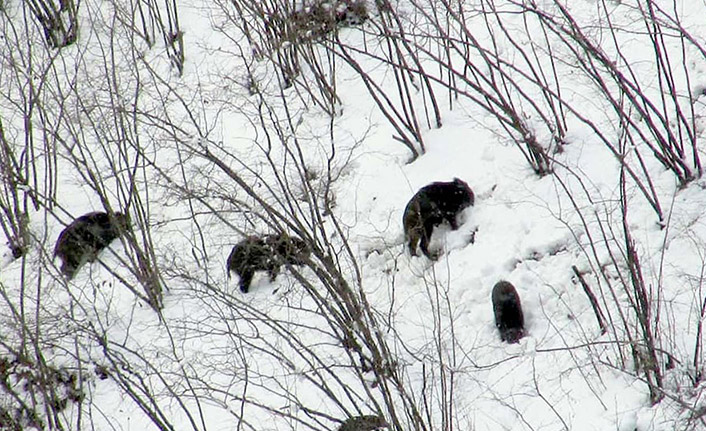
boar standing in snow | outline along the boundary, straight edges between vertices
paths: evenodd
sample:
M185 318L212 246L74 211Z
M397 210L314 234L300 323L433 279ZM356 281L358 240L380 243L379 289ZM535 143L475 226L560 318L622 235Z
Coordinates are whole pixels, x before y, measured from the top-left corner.
M501 340L510 343L517 343L524 335L524 319L519 296L514 286L510 283L506 281L499 281L494 287L492 291L492 300L496 326L500 330Z
M467 183L456 178L451 182L435 182L423 187L414 195L405 208L403 219L403 225L407 244L410 252L413 256L417 256L417 248L421 240L421 251L429 258L433 260L438 256L431 254L428 249L430 240L434 227L444 222L448 222L453 230L458 228L457 216L465 208L474 204L474 195Z
M128 228L130 223L127 215L118 212L111 214L103 212L91 212L77 218L62 231L57 240L54 251L54 256L60 257L62 261L61 271L68 280L72 279L79 267L85 263L95 261L99 252L106 247L115 239L122 235Z
M232 271L240 277L239 285L242 292L247 293L255 271L268 271L270 281L274 281L279 272L281 265L285 264L298 265L304 265L310 253L310 249L304 241L298 238L293 238L283 233L278 235L268 235L263 237L249 236L234 246L227 260L227 269L229 278Z

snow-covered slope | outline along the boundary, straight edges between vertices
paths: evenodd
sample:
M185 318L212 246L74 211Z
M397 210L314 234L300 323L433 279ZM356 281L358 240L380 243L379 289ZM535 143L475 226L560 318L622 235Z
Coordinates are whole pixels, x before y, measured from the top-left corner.
M10 227L26 211L27 253L18 260L5 250L0 265L0 374L8 383L0 393L0 427L107 429L290 430L335 429L349 416L380 413L394 430L640 430L703 429L701 325L705 311L704 194L698 158L703 155L703 72L706 66L702 3L689 0L641 8L640 2L463 2L447 10L442 2L403 1L378 9L369 1L369 20L310 44L311 33L256 46L278 16L267 8L279 2L184 2L158 6L163 24L178 14L178 30L168 50L161 41L159 25L152 26L154 45L147 43L138 3L82 1L78 42L58 50L45 47L41 31L20 2L0 3L0 94L3 224ZM431 244L443 252L438 260L409 256L401 219L408 200L424 185L457 177L470 184L476 203L463 211L461 228L437 227ZM108 208L130 212L133 230L66 282L52 253L59 233L75 216ZM238 276L228 277L225 264L232 247L246 236L283 232L306 239L312 250L306 265L284 265L274 281L258 271L247 295L238 290ZM501 342L494 320L490 291L500 279L514 283L523 304L526 335L517 345ZM62 382L51 381L62 400L69 386L81 393L61 406L46 397L47 369L61 369ZM181 74L170 60L182 40L185 58ZM531 142L540 146L548 162L531 163ZM286 75L281 64L296 57L297 72ZM259 7L272 18L248 14ZM598 308L607 330L598 326Z

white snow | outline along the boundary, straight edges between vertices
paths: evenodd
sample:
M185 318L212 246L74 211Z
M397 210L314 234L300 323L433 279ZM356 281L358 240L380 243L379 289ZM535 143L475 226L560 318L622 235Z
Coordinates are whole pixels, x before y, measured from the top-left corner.
M706 191L702 177L682 187L644 144L624 142L612 107L568 58L566 46L554 45L564 98L618 146L625 143L624 161L635 171L622 194L620 162L591 127L569 114L562 152L553 153L553 173L539 177L494 117L466 97L452 99L438 82L432 84L440 106L442 127L428 123L429 97L417 75L409 93L426 151L415 159L371 98L361 77L336 56L336 95L331 118L295 85L284 89L276 66L254 53L226 11L236 13L228 3L185 0L178 5L186 59L182 77L171 67L161 38L151 47L113 18L131 13L110 2L82 1L79 42L65 49L44 51L41 30L29 28L32 48L0 49L0 118L5 139L17 156L35 158L34 183L19 184L17 191L31 192L39 204L28 204L31 240L27 256L13 261L9 250L0 250L0 358L17 348L23 329L39 335L44 361L82 372L84 400L63 410L61 420L77 429L115 430L158 429L259 430L335 429L350 415L375 413L378 405L389 422L395 407L400 431L414 428L406 402L416 407L429 430L648 430L703 429L704 383L693 378L704 366L704 354L696 351L706 295ZM69 283L63 280L52 254L57 236L73 217L104 208L91 174L114 209L123 209L133 193L138 193L144 213L131 212L139 246L153 251L165 292L160 315L133 293L145 295L144 280L134 272L137 252L122 240L113 242L96 263L86 264ZM233 245L247 235L302 228L324 248L356 297L370 304L370 314L343 308L310 267L283 267L274 282L258 271L247 294L239 292L237 275L227 279L226 260ZM566 6L620 71L636 75L652 101L669 94L660 88L654 55L635 1L603 3L577 0ZM408 255L401 221L406 202L424 185L457 177L468 183L475 193L475 205L463 211L461 228L437 227L431 245L444 251L438 261ZM630 301L634 297L625 250L622 199L629 205L626 220L647 288L664 398L653 406L642 366L634 363L628 335L642 334ZM684 49L663 22L681 104L690 93L697 101L690 112L702 160L706 57L690 44ZM527 335L517 344L502 343L494 323L490 292L499 279L513 282L522 301ZM405 389L352 366L361 364L356 350L340 342L346 324L369 359L374 356L359 338L366 331L390 351L394 363L385 363ZM32 118L35 155L24 154L24 80L47 80L39 97L42 111ZM358 54L359 66L400 105L393 70L383 62ZM697 41L704 41L704 3L693 0L675 2L682 24ZM340 29L342 43L384 54L375 25ZM528 41L522 15L507 13L504 23L525 49L532 41L545 50L536 20L526 21L535 37ZM551 143L552 135L526 101L513 95L538 143ZM2 3L1 46L11 47L11 25L21 17L21 2ZM484 44L497 29L483 27L482 2L462 2L479 27L470 30ZM573 266L595 293L610 330L604 335ZM524 66L516 47L502 37L496 52ZM258 201L204 153L233 170L263 201ZM277 221L259 216L264 201L285 216ZM409 2L399 2L399 13L407 19L421 19ZM653 190L664 216L663 226L647 198ZM556 13L559 1L529 2ZM605 7L618 31L615 42L608 30ZM513 11L517 2L500 1L496 7ZM646 119L630 110L631 119L642 128ZM0 392L0 408L16 404ZM316 47L322 66L327 62L325 49ZM23 76L29 54L36 65ZM437 75L433 61L425 60L424 68ZM296 41L283 41L279 50L289 50ZM322 209L328 199L333 203L331 215ZM138 406L140 400L152 410L153 417ZM298 226L283 223L294 218L304 221ZM100 367L109 370L107 379L100 379ZM313 72L304 66L300 80ZM306 197L316 195L318 209Z

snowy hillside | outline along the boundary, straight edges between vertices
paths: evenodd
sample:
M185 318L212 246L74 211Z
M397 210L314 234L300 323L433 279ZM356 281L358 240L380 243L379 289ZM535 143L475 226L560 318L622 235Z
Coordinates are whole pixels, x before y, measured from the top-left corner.
M316 0L146 1L0 0L0 220L6 246L0 254L0 430L59 429L128 430L569 430L706 430L702 322L706 313L706 186L702 176L706 121L706 4L698 1L480 0L465 2L406 0ZM408 203L423 186L459 178L473 190L474 204L458 209L458 230L446 222L434 228L429 247L438 259L411 255L403 222ZM501 280L514 284L522 304L524 335L517 343L502 342L490 295ZM97 211L110 213L99 227L84 225L95 244L69 240L80 216ZM252 265L257 269L249 286L244 275ZM77 258L74 275L67 259Z

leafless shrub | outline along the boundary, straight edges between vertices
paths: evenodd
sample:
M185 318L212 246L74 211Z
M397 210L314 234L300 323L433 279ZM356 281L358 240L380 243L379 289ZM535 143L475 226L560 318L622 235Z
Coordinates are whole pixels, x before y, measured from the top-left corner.
M362 24L368 17L366 2L362 0L339 0L331 2L320 0L315 0L295 7L291 10L285 9L275 9L272 15L267 18L266 24L273 33L275 38L275 43L280 45L286 42L297 44L312 40L319 40L336 31L336 27Z
M661 361L665 356L662 346L662 338L668 336L660 332L658 320L654 317L660 314L661 304L659 300L661 286L648 287L645 282L644 270L628 222L628 209L631 205L626 193L626 175L621 174L621 199L618 209L604 204L599 210L578 205L582 199L594 200L599 198L593 195L581 176L563 166L560 174L555 177L574 207L575 214L579 217L582 232L586 234L586 239L580 243L584 257L590 265L590 277L594 283L588 281L589 277L582 277L581 283L593 284L598 290L603 312L596 314L607 320L601 325L601 334L605 327L615 349L617 364L612 365L624 370L630 370L643 376L650 392L651 401L656 404L664 397L663 376L666 362ZM604 213L620 212L622 224L615 226L604 219ZM577 188L572 188L569 183L579 184ZM666 351L666 359L674 356ZM563 174L568 174L566 179L562 179Z
M61 413L65 408L81 401L83 390L76 370L54 365L55 356L46 354L47 344L38 318L43 302L44 283L34 270L49 261L40 251L45 240L41 225L47 215L57 188L56 153L52 133L57 124L57 119L46 106L45 70L40 73L38 65L60 53L50 48L59 48L67 35L62 33L51 33L46 37L55 37L56 44L50 47L40 42L32 24L30 13L17 14L18 7L7 7L0 10L0 35L4 42L16 48L5 51L0 57L0 85L3 89L0 104L3 114L0 123L0 174L2 187L0 193L0 224L17 261L12 263L19 268L18 276L11 284L0 283L0 301L3 307L0 342L2 353L0 362L2 387L0 397L9 404L3 403L0 409L0 426L4 429L24 429L28 427L55 429L71 426ZM28 7L27 1L19 6Z
M0 399L6 402L0 402L0 430L14 431L29 428L42 429L54 429L62 426L58 415L72 403L80 403L84 396L78 385L78 378L76 373L65 369L55 367L43 362L34 362L29 357L19 356L7 351L0 358Z
M0 123L0 183L0 226L7 239L13 258L19 258L25 255L31 247L30 218L32 213L40 208L40 196L53 196L56 191L56 156L51 135L56 120L44 110L44 96L42 83L36 83L37 75L32 72L33 65L43 56L45 48L42 44L27 43L35 39L28 14L21 21L8 10L0 9L0 32L8 45L23 48L7 50L0 58L0 85L3 89L0 96L0 105L12 114L4 115Z
M339 0L331 2L316 0L299 3L295 3L279 0L269 0L261 2L238 1L218 3L229 24L236 28L246 39L249 49L237 40L233 40L235 46L249 57L249 62L265 60L274 66L281 86L285 88L293 87L305 103L311 103L325 110L331 118L340 112L340 102L337 91L335 58L317 47L331 43L339 28L357 25L367 20L369 15L367 3L363 0Z
M21 178L20 171L20 165L14 151L5 135L1 120L0 122L0 175L3 187L0 197L0 225L5 236L9 240L8 245L13 258L18 259L26 254L30 241L29 235L28 204L28 195L22 191L22 185L18 182Z
M150 48L154 48L160 38L164 48L172 66L176 69L179 75L183 74L185 61L184 40L184 33L181 28L179 17L179 8L176 0L132 0L128 1L111 1L110 5L115 19L123 29L132 33L135 38L142 41Z
M659 91L656 95L644 82L645 80L629 61L629 57L620 44L621 29L611 24L606 4L601 3L601 9L615 46L618 61L613 61L601 46L590 38L568 9L555 1L555 11L540 10L535 4L523 9L538 17L557 38L569 48L589 79L593 80L603 96L613 108L620 124L624 124L630 141L643 143L663 166L673 172L682 186L701 175L702 170L696 144L698 135L694 121L694 99L689 88L680 88L677 83L683 78L687 85L691 82L689 69L685 66L682 55L688 47L693 47L703 54L703 47L691 37L686 29L681 26L679 14L675 11L666 11L655 5L637 5L637 9L656 59ZM673 35L682 35L681 52L676 52L667 46L666 39ZM641 124L632 120L636 115L641 119Z
M51 48L61 48L72 44L78 39L78 7L73 0L60 0L58 5L52 0L24 0L24 3L32 13L43 30L46 41Z
M520 57L534 74L526 76L511 73L498 45L502 42L516 43L501 21L495 17L491 6L481 15L485 17L484 26L489 29L489 42L484 43L469 30L478 28L464 10L456 10L455 6L443 1L430 3L412 1L407 4L414 12L413 18L406 18L396 12L389 2L380 2L380 32L388 53L376 46L356 47L339 43L333 47L360 75L368 75L355 66L354 55L379 61L393 68L400 78L417 76L423 85L412 87L428 95L434 114L434 127L441 127L441 116L433 84L448 90L448 105L452 108L454 99L460 97L468 98L492 115L518 146L534 170L541 176L551 171L549 145L540 143L536 133L526 119L530 110L541 119L538 124L547 127L555 142L561 143L564 128L562 114L548 93L539 93L545 97L537 99L523 87L526 79L536 86L535 79L542 86L555 85L549 81L538 60L529 53ZM412 89L402 81L398 81L400 111L413 116L414 110L406 106L411 99ZM376 100L383 96L391 110L395 106L375 83L367 86ZM416 121L400 121L418 134L418 127L411 127ZM497 34L491 30L497 26L501 31ZM543 102L550 106L546 115ZM408 147L410 140L404 141Z
M641 152L646 148L666 168L673 172L682 185L701 175L701 166L696 145L699 135L695 121L695 100L688 85L692 80L681 54L691 49L703 53L704 49L682 25L679 15L652 5L635 7L635 11L644 24L647 41L654 49L658 67L658 92L650 89L641 73L630 64L628 54L621 45L623 29L610 21L606 5L602 3L599 19L611 33L619 61L614 62L600 45L587 34L568 8L556 3L541 7L533 2L511 2L501 5L485 0L477 6L460 7L447 1L405 3L405 15L397 13L391 4L387 4L372 23L378 25L382 43L361 46L331 45L362 77L375 100L386 100L389 106L404 106L403 102L390 103L375 80L357 66L356 57L374 59L389 65L394 71L422 77L422 82L432 82L448 89L450 108L455 97L468 98L489 113L516 143L535 172L541 175L551 172L552 155L565 144L568 120L578 119L599 135L607 147L627 168L661 219L661 211ZM600 95L613 110L611 123L619 126L635 157L635 164L626 159L614 143L616 139L602 128L566 95L571 93L563 77L577 65L582 78L594 84ZM383 43L399 47L391 53L405 53L405 57L385 55L378 47ZM670 35L681 35L681 48L668 45ZM434 92L427 84L432 102ZM425 63L433 64L436 69L425 67Z

